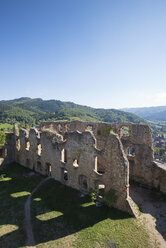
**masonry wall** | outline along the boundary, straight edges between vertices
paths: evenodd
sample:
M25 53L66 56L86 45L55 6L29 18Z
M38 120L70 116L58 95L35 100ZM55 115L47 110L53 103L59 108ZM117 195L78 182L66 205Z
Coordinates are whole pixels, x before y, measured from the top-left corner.
M8 141L6 147L8 151L4 161L7 163L15 161L24 166L34 170L44 175L50 176L55 179L68 186L86 192L92 189L96 190L100 197L100 187L106 192L112 189L116 191L117 200L114 206L119 209L135 215L136 213L129 195L129 174L131 179L150 187L154 187L158 189L162 192L166 193L166 169L160 165L153 162L152 135L151 130L147 125L124 123L99 123L75 121L69 122L48 122L42 123L39 130L32 128L29 130L15 128L14 133L8 136Z
M14 149L15 143L14 135L10 133L7 133L6 136L6 143L0 150L0 166L4 166L15 161L15 153Z
M155 171L159 171L163 174L166 169L156 164L154 165L154 154L152 144L152 132L149 126L141 124L121 123L98 123L90 122L72 121L70 122L43 122L41 125L41 130L52 129L63 135L67 131L74 132L72 131L77 130L81 132L88 131L92 132L96 139L96 145L97 149L102 150L106 148L106 145L109 134L112 133L117 134L123 146L124 153L126 154L129 164L130 174L129 172L130 179L138 182L146 186L150 187L161 188L160 191L165 192L163 185L160 187L160 181L158 175L161 174ZM105 170L106 162L104 157L100 157L100 170ZM130 154L130 150L134 150L133 154ZM129 131L124 132L123 129L127 129Z
M105 193L111 189L116 191L117 200L114 207L129 213L133 215L135 210L133 208L130 203L131 200L128 193L129 187L129 164L121 142L119 136L115 134L107 134L107 136L101 138L101 143L105 142L104 148L100 150L97 146L97 140L91 131L82 129L82 132L77 131L61 132L57 133L43 128L41 132L33 128L29 131L22 129L15 131L15 160L22 165L38 172L44 175L48 175L66 185L73 188L86 192L92 189L96 190L100 196L100 187L103 186ZM72 130L77 129L74 121L73 123Z

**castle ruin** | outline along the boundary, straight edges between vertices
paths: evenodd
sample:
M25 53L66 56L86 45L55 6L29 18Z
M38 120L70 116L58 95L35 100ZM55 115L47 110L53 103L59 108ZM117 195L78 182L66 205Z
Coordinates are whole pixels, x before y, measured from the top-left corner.
M1 164L7 164L14 161L39 173L51 177L60 182L66 185L79 190L85 193L92 189L97 191L98 197L102 199L102 191L107 192L114 189L116 196L116 201L113 206L132 215L136 214L132 200L129 195L129 175L131 180L138 182L147 187L159 189L161 192L166 193L166 168L163 166L154 162L152 143L152 132L148 125L125 123L102 123L76 121L60 122L43 122L38 129L32 128L29 130L15 128L14 133L7 135L7 143L5 148L0 150L2 159Z

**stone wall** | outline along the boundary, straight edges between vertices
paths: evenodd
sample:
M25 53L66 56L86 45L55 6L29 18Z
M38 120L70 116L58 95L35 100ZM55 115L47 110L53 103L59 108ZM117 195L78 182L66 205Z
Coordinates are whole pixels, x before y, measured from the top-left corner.
M103 196L101 191L108 192L110 189L115 191L117 200L114 204L114 207L134 215L134 210L130 203L131 199L129 197L129 165L127 157L124 152L122 144L118 135L109 133L98 134L97 140L92 131L88 129L86 123L81 122L79 132L77 129L78 122L70 122L70 130L64 130L64 123L60 123L61 127L59 129L48 126L42 127L40 131L32 127L28 133L28 130L20 129L19 134L17 129L15 129L15 160L22 165L31 169L33 169L41 174L50 176L55 179L68 186L82 191L87 192L92 189L98 191L98 196L101 201ZM98 140L100 144L98 148L97 144ZM102 143L105 143L101 150ZM55 126L54 122L51 126ZM103 124L99 124L100 128Z
M6 133L6 142L4 146L0 149L0 166L4 166L15 161L15 153L14 149L15 145L15 140L14 135L10 133Z
M34 170L44 175L50 176L55 179L66 185L82 191L87 192L92 189L98 191L98 196L101 201L103 196L101 192L107 192L113 189L116 193L117 200L114 207L132 214L136 214L133 203L129 196L129 174L131 179L136 181L149 187L155 187L166 194L166 169L153 162L152 135L151 129L146 125L123 123L99 123L75 121L70 122L46 122L42 123L39 130L32 128L29 130L15 128L11 141L11 145L14 149L14 156L13 160L24 166Z
M154 154L152 144L152 132L149 126L142 124L120 123L100 123L88 122L74 121L68 122L43 122L41 125L41 130L51 129L63 135L67 130L73 132L71 131L77 130L81 132L88 131L92 132L96 139L96 147L101 150L106 148L107 139L110 133L117 134L123 146L123 149L127 157L129 164L130 175L130 179L140 183L151 188L155 187L159 188L158 184L159 178L154 179ZM100 170L105 170L106 163L103 157L99 158L101 162L100 165ZM162 168L156 164L155 167L157 171L166 170L166 168ZM159 191L165 192L161 186Z

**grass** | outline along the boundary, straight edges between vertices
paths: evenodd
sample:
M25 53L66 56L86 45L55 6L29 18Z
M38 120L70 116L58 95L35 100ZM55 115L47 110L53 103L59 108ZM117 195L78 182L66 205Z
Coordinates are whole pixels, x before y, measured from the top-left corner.
M34 187L39 183L42 178L41 176L26 177L22 176L30 170L16 164L11 164L11 165L2 170L0 168L0 247L5 248L10 248L20 247L24 245L26 240L24 229L24 205L27 197Z
M112 208L111 209L105 206L97 208L88 196L83 198L79 198L79 192L75 190L62 185L51 178L49 181L42 185L38 191L34 194L32 202L32 210L33 230L35 235L36 245L38 247L47 247L51 248L56 247L77 247L81 248L94 247L112 247L108 244L116 244L116 247L132 248L137 247L137 248L152 247L149 242L149 238L143 226L137 220L122 212Z
M12 131L13 129L13 125L6 123L2 124L0 124L0 130L7 131Z
M51 178L50 180L43 184L33 196L31 206L31 210L33 230L35 237L36 247L49 248L71 248L87 248L91 247L98 248L115 247L111 244L116 244L116 247L120 248L145 248L152 247L149 241L149 238L143 226L139 223L137 219L131 218L129 215L115 209L104 206L97 208L88 196L81 198L78 196L80 195L78 191L62 185ZM24 205L28 195L37 184L41 181L42 177L35 175L31 177L22 176L30 170L15 164L12 164L2 171L1 172L3 175L0 180L0 246L5 248L24 247L26 238L23 226L24 214ZM8 181L4 179L8 177Z

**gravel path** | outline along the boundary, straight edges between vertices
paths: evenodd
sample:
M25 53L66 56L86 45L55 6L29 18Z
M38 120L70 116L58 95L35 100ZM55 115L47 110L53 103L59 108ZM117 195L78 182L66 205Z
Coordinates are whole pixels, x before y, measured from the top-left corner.
M165 248L166 248L166 202L158 201L154 200L151 194L151 191L147 189L140 187L131 187L130 190L130 195L131 197L136 203L139 207L142 213L139 217L139 218L146 226L150 236L150 238L153 244L155 243L154 247Z
M25 204L25 228L27 237L26 246L35 248L36 247L35 244L34 236L33 234L31 220L31 198L33 194L34 194L41 185L50 179L50 177L48 177L46 178L39 183L33 190L30 195L29 195Z

